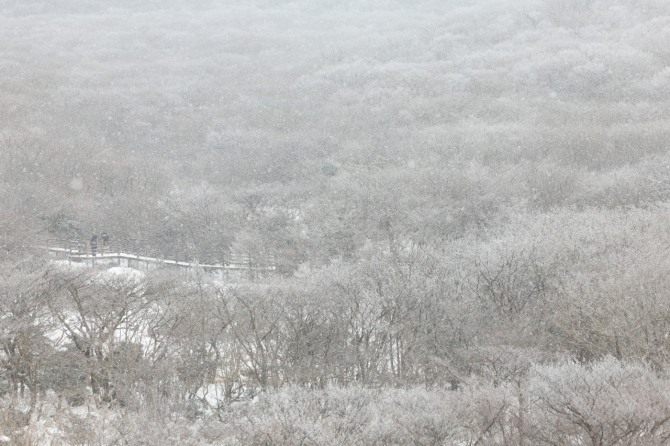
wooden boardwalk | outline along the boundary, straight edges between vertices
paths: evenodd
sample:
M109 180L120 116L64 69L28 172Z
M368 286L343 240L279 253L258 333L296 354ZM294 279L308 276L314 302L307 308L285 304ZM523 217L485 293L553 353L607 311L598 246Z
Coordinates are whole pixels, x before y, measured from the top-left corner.
M134 253L130 253L118 246L109 246L99 247L94 253L89 249L81 249L77 243L65 243L61 241L49 240L40 247L47 250L52 258L94 268L110 267L114 266L127 267L140 270L171 269L186 273L191 272L201 271L226 282L245 280L253 280L277 273L276 262L266 260L255 262L249 254L227 253L225 262L211 264L194 261L187 261L148 256Z

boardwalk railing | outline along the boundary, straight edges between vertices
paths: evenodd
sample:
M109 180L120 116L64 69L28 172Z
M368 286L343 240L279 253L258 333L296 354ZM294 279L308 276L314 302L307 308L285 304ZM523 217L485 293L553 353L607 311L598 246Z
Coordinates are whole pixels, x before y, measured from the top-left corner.
M70 262L87 265L91 267L114 266L129 267L142 270L150 270L160 268L168 268L186 271L200 270L227 281L246 278L253 279L274 273L277 269L274 261L270 259L255 261L250 254L226 253L224 262L218 263L200 263L196 261L185 261L142 255L128 252L119 245L99 245L94 250L85 243L75 241L47 240L41 247L49 252L52 257Z

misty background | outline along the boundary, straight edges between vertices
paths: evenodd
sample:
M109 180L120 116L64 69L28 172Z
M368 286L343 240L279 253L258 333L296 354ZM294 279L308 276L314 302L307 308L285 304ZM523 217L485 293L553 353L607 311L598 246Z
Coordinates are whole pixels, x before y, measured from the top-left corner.
M184 258L215 256L215 251L261 239L262 249L287 255L299 262L354 254L362 245L379 242L381 225L405 241L439 243L503 224L508 213L646 206L667 200L668 20L665 2L601 2L579 0L536 2L270 2L96 2L2 3L2 145L3 217L21 237L82 237L104 229L116 238L137 238L156 249L170 243Z

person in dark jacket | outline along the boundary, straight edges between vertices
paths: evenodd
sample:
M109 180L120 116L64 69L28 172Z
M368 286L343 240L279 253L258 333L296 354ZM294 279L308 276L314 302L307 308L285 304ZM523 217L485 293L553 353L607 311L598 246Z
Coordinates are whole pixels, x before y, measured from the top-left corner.
M90 241L90 245L92 256L96 256L97 254L97 235L94 234L91 239Z

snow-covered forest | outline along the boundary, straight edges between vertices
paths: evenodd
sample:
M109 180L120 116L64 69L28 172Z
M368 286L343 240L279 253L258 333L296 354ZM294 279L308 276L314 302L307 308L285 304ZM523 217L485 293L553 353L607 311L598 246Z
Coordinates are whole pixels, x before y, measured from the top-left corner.
M664 445L670 443L670 3L666 0L56 0L48 1L0 0L0 444L33 445ZM102 262L106 249L193 266L181 270ZM213 275L202 265L243 266L235 275ZM46 247L70 250L90 263L57 256Z

